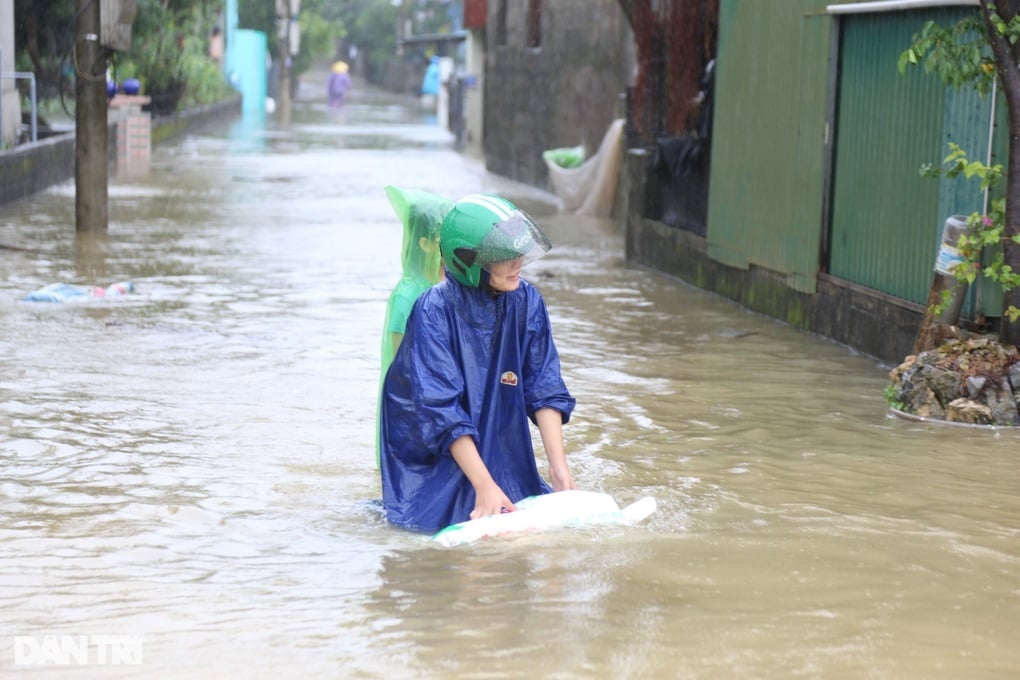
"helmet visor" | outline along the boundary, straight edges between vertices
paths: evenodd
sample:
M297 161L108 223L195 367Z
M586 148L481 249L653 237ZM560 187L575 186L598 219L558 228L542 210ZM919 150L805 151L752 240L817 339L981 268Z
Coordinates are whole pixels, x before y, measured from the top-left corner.
M551 247L549 240L538 226L523 212L516 210L506 219L494 226L477 247L476 263L485 268L496 263L521 259L523 266L543 256Z

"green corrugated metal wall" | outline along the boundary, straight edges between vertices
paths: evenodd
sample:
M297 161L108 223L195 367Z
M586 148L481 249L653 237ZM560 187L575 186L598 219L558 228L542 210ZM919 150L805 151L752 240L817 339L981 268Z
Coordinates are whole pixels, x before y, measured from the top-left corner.
M896 68L899 55L928 19L949 26L974 8L932 8L921 10L840 16L840 65L830 258L830 274L917 303L925 303L931 282L933 261L945 219L954 213L968 213L981 208L981 194L973 181L968 188L961 180L936 180L919 176L918 170L923 163L939 163L948 152L948 141L956 141L974 157L983 159L987 146L989 99L979 97L973 90L949 91L938 77L913 67L902 77Z
M707 239L709 256L728 265L745 268L751 263L786 275L789 287L805 292L814 292L819 262L824 166L824 140L830 30L830 18L825 13L826 2L815 0L783 0L779 2L721 0L720 8L718 58Z
M899 55L928 18L949 24L973 6L830 16L823 0L721 0L715 111L707 239L709 256L732 267L760 266L787 276L788 286L804 292L815 292L820 256L832 275L918 303L925 302L932 275L932 265L945 217L980 209L979 193L957 181L920 178L918 170L922 163L939 163L948 151L947 141L956 141L976 159L986 147L988 105L971 92L948 92L937 77L916 67L901 77L896 69ZM822 253L823 234L830 216L823 215L826 172L825 141L833 26L841 26L841 69L836 86L840 92L834 130L836 141L831 190L831 228L827 253Z

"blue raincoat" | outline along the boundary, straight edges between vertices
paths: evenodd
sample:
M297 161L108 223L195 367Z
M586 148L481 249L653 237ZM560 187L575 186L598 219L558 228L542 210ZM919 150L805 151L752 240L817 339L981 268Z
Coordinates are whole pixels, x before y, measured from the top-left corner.
M426 95L438 95L440 88L440 77L439 58L436 56L432 56L423 78L421 89L421 94Z
M468 520L476 501L473 487L450 453L450 445L462 435L471 435L493 479L513 502L552 490L538 473L529 424L537 410L548 407L559 410L566 424L575 405L561 377L559 358L553 340L546 306L538 290L522 279L516 291L494 295L484 288L469 288L451 278L427 290L416 302L407 325L405 336L385 377L381 400L381 469L383 502L389 522L411 530L434 532L450 524Z

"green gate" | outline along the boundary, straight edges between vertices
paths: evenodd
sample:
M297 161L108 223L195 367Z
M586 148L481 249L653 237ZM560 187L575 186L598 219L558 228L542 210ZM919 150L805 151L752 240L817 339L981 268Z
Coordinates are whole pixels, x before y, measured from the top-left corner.
M918 172L923 164L940 164L954 141L972 158L985 160L989 144L991 100L970 89L955 91L946 87L937 75L925 73L922 67L909 68L903 77L897 67L899 56L928 19L948 26L975 9L970 6L919 10L840 15L838 91L830 225L827 258L829 274L921 305L926 302L943 223L952 214L966 214L983 209L983 197L976 180L924 178Z

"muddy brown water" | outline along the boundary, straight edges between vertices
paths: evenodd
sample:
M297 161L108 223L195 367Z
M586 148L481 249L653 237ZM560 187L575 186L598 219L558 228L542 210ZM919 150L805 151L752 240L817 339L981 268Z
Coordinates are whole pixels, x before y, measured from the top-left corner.
M111 179L109 236L75 239L73 182L0 209L0 242L28 250L0 250L0 676L168 678L219 677L596 678L1010 678L1020 672L1015 626L1020 614L1020 486L1016 432L942 427L890 418L883 395L888 367L652 271L627 266L620 229L610 220L560 216L548 195L492 175L477 161L452 151L451 138L411 102L359 89L339 117L329 113L315 83L306 84L289 127L244 119L156 147L149 173ZM652 494L660 509L642 526L579 529L496 540L449 551L388 526L379 513L373 435L381 325L387 296L399 275L399 228L382 192L390 182L456 197L476 190L504 193L534 213L554 242L554 250L526 270L548 301L567 382L579 405L564 434L578 486L610 493L622 504ZM135 635L145 649L141 665L88 664L69 667L16 665L16 639ZM69 303L25 303L20 296L54 281L103 285L131 279L139 292L123 298Z

